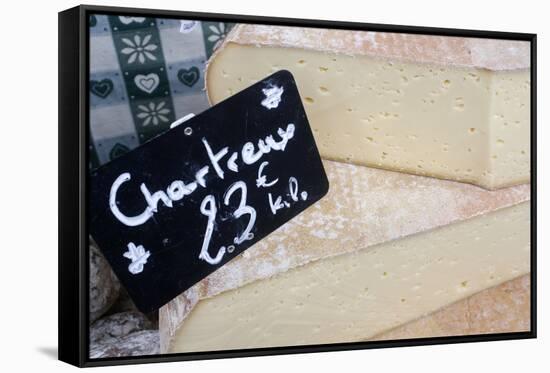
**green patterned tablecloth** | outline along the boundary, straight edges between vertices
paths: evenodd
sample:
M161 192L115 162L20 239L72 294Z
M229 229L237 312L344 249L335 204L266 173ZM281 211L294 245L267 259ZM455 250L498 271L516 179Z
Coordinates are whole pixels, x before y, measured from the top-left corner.
M223 39L233 24L157 18L92 15L89 20L90 32L90 129L91 133L90 160L92 168L110 161L151 138L169 129L169 124L189 113L200 113L209 106L204 87L204 74L205 63L212 53L214 46Z

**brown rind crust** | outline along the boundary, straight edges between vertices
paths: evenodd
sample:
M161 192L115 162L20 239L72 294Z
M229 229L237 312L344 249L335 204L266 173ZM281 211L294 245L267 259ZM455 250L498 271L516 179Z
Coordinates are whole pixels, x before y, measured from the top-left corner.
M223 44L232 43L260 46L299 48L353 56L364 56L421 63L476 68L494 70L505 70L526 69L530 67L530 43L526 41L443 36L362 31L296 27L246 24L235 25Z

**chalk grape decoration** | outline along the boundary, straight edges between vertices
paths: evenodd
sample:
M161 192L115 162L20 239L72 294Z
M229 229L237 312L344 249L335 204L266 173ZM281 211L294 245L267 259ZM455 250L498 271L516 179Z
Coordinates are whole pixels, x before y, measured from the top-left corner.
M93 171L90 176L89 210L90 232L120 280L140 310L147 312L157 309L229 261L322 198L328 191L328 181L294 80L289 71L280 71L272 75L146 143Z

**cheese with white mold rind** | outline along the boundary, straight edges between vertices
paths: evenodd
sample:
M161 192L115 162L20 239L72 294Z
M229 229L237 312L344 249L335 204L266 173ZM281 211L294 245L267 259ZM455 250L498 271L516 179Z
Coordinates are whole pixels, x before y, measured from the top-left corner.
M290 70L297 82L322 158L471 183L492 189L529 182L530 176L530 71L529 42L316 29L254 25L237 25L207 64L206 85L210 102L215 104L280 69Z
M530 185L522 185L494 191L489 191L467 184L429 178L324 160L324 166L331 186L327 195L317 203L265 238L160 309L159 320L161 335L161 351L166 352L171 350L172 342L194 308L202 300L287 271L294 268L342 254L370 249L374 246L462 221L528 201L530 193ZM463 249L459 244L456 249Z
M527 202L427 232L382 244L372 248L314 262L263 280L199 301L175 335L169 351L177 352L223 350L350 342L365 340L483 290L528 273L530 269L530 208Z

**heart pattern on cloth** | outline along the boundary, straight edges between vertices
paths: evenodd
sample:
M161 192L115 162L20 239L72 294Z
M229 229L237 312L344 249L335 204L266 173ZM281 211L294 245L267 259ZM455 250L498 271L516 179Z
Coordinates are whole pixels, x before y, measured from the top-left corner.
M137 87L141 90L149 94L150 94L158 87L160 80L158 75L154 73L152 73L145 75L139 74L134 77L134 81Z
M104 99L112 92L114 87L113 82L109 79L104 79L100 81L92 80L90 82L90 89L92 93L99 97Z
M181 20L180 29L180 33L189 33L193 31L198 24L200 22L196 21Z
M180 69L177 74L178 79L185 85L189 87L192 87L199 80L200 74L199 69L195 66L192 67L188 69Z
M122 155L127 153L130 149L126 146L125 145L120 143L116 143L112 148L110 152L109 151L109 156L110 160L112 160Z

